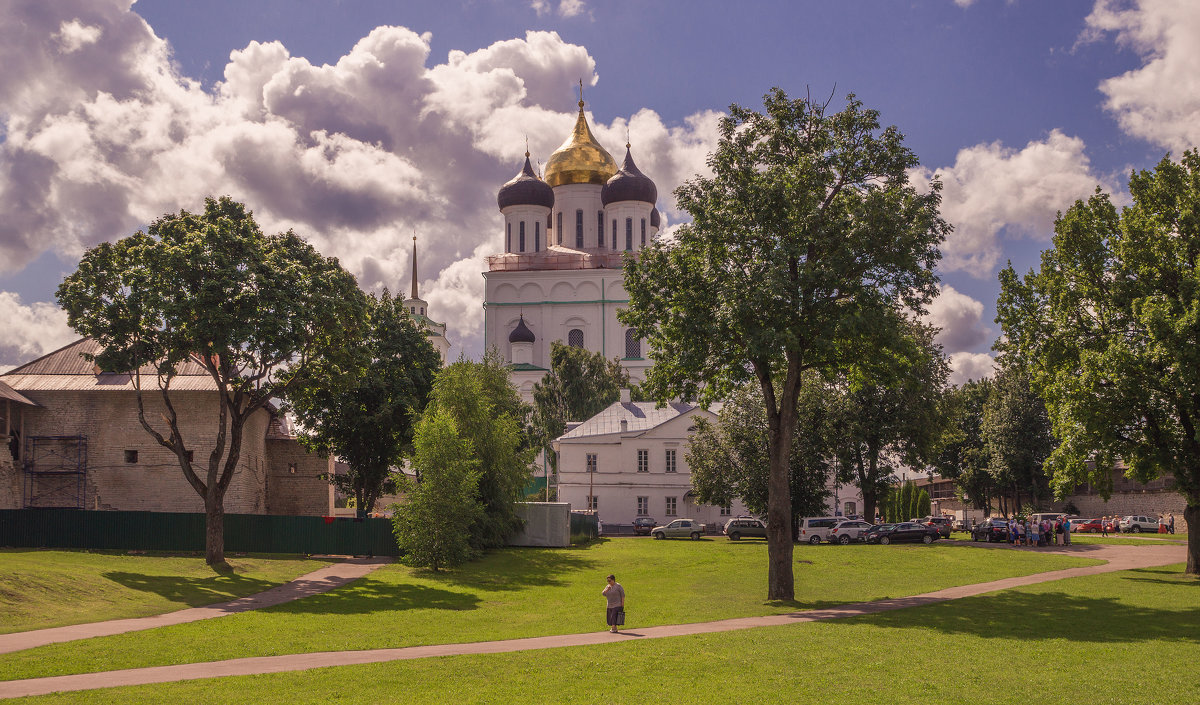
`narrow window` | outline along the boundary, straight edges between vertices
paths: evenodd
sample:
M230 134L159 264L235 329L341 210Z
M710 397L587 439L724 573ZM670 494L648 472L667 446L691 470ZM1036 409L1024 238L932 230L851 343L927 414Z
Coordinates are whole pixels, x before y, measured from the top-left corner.
M649 500L648 496L637 496L637 514L640 516L645 516L649 514Z
M511 223L508 223L506 227L506 245L505 252L512 252L512 242Z
M673 517L677 515L677 497L665 497L665 512L666 516Z
M633 239L632 218L627 218L625 223L626 237L625 250L629 251L633 249Z
M557 215L557 224L556 228L557 232L557 243L561 245L563 242L563 232L562 234L563 223L562 212L560 211Z
M642 217L640 225L640 233L641 247L646 247L646 219Z
M584 337L582 329L571 329L568 333L568 346L581 348L584 347Z
M125 463L134 464L138 462L138 451L134 450L126 449L124 452L124 459Z
M604 216L603 211L598 211L597 214L598 217L597 221L598 231L597 242L599 247L603 248L605 243L604 222Z
M588 501L589 506L589 510L594 512L598 510L598 498L594 496L589 496Z
M593 453L586 453L586 472L593 473L597 471L597 454Z
M617 249L617 241L618 235L617 220L613 218L612 223L612 229L611 233L612 245L612 249L615 250Z
M525 222L521 221L519 224L519 251L524 253L525 249Z
M420 309L420 315L424 316L425 314L425 309L426 308L422 307Z
M535 230L534 251L536 252L540 251L540 220L535 223Z
M645 473L649 472L649 462L648 457L649 451L646 449L637 449L637 472L641 473Z
M293 462L288 464L288 470L290 474L295 474L297 470L297 464Z
M583 209L577 209L576 214L576 223L575 244L577 249L581 249L584 247L583 228Z
M676 463L676 449L667 449L665 452L665 472L669 473L673 473L677 472Z
M641 359L641 342L634 329L626 329L625 336L625 357L629 359Z

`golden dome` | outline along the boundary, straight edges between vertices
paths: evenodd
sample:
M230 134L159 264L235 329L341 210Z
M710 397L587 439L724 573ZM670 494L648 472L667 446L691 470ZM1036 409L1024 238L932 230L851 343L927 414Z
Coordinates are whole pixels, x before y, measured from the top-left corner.
M543 179L549 186L554 187L566 184L591 184L602 185L619 171L614 159L596 140L592 134L584 115L584 102L580 99L578 117L571 135L548 159Z

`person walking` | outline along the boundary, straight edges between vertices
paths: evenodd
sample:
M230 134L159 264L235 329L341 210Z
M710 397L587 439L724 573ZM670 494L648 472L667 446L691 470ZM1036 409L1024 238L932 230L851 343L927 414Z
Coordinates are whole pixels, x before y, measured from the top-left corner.
M1101 529L1102 537L1108 537L1109 516L1103 516L1100 522L1101 524Z
M1175 532L1175 519L1172 512L1168 516L1168 532L1173 535Z
M606 577L607 586L601 591L607 602L606 619L610 632L617 634L619 623L624 621L620 617L624 614L625 592L622 586L616 581L615 575L611 574Z

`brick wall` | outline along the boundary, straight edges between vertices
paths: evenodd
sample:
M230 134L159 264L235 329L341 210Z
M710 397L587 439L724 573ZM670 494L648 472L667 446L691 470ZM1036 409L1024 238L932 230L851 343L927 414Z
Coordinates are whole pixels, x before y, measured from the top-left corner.
M267 439L266 448L269 459L267 485L267 512L277 515L300 515L323 516L332 514L330 484L320 476L334 471L330 459L308 453L295 439Z
M20 476L9 452L7 437L0 435L0 509L11 508L17 508L21 501L21 491Z

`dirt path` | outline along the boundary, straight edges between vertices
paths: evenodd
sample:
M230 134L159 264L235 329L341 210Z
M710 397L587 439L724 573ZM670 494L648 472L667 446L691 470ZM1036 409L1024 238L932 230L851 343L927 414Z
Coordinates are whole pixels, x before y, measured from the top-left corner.
M857 616L937 603L1017 587L1068 578L1178 563L1187 559L1184 546L1106 546L1095 544L1039 549L1014 549L1001 544L974 544L998 550L1025 550L1106 560L1103 565L1067 569L955 587L909 597L848 604L833 608L778 615L652 627L611 634L606 631L484 642L433 645L374 650L327 652L249 658L0 682L0 699L61 692L229 676L297 671L334 666L351 665L452 655L497 653L610 643L618 641L720 632Z
M221 617L280 604L333 590L361 577L390 562L391 558L349 558L301 576L291 581L266 591L223 603L186 609L153 616L97 622L0 635L0 654L55 643L111 635Z

